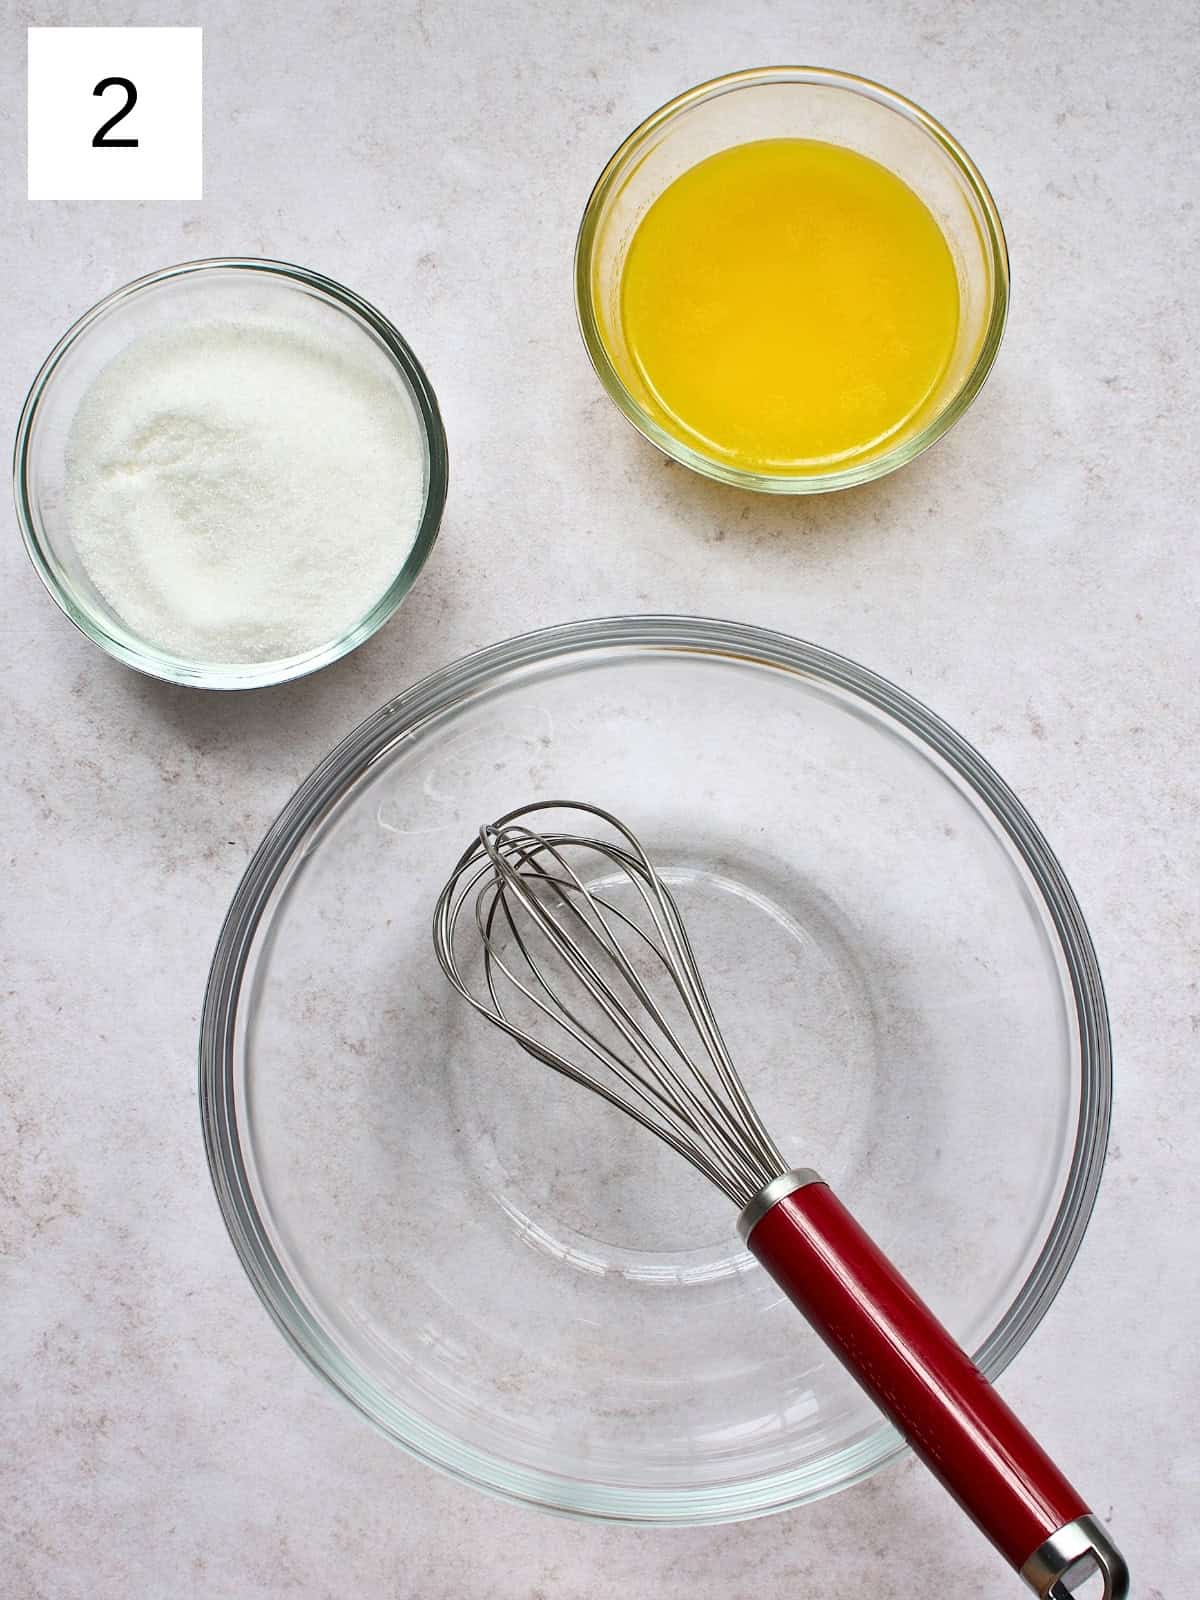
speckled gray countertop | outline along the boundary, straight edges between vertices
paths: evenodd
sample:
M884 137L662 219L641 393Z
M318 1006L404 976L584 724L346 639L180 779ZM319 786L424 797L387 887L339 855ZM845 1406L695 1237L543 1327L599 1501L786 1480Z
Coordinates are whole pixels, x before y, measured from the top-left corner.
M7 1600L189 1596L572 1600L953 1595L1015 1597L1021 1587L912 1461L820 1506L753 1524L682 1533L577 1525L491 1502L418 1466L365 1427L300 1365L259 1308L225 1235L204 1168L193 1075L205 971L224 908L255 843L301 777L351 725L410 680L495 637L575 616L659 609L728 615L806 636L863 661L929 702L984 751L1021 795L1059 852L1089 918L1109 987L1118 1071L1111 1157L1092 1226L1064 1291L1003 1385L1096 1502L1131 1561L1140 1600L1189 1600L1199 1571L1197 1418L1198 880L1197 377L1196 8L1169 0L1133 29L1128 8L966 3L505 6L142 3L5 9L2 107L3 414L11 431L32 372L67 323L109 289L164 262L207 254L262 253L302 261L354 286L394 317L430 371L451 435L452 486L442 539L397 620L351 660L290 688L229 698L173 690L121 670L72 631L41 590L12 522L1 544L3 979L0 983L0 1594ZM579 211L599 166L635 121L681 88L722 71L779 59L830 63L893 83L941 116L982 166L1005 218L1014 268L1013 316L994 376L963 424L911 468L863 491L793 504L723 490L667 465L622 422L593 379L574 326L569 265ZM24 26L172 21L205 26L206 199L182 204L38 203L24 199Z

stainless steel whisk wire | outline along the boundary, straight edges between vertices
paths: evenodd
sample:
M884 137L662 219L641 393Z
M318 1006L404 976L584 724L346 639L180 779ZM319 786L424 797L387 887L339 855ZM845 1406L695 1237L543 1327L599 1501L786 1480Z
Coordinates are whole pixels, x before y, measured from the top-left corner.
M611 814L593 805L563 801L523 808L481 828L476 842L463 854L436 903L433 944L448 980L473 1008L504 1030L531 1055L615 1105L683 1156L741 1208L788 1168L741 1083L712 1009L676 901L633 834ZM632 1059L613 1050L562 995L547 976L546 959L530 938L536 933L567 968L622 1040ZM708 1065L703 1066L639 976L621 938L661 965L692 1026ZM607 1071L601 1078L514 1022L504 1004L505 983ZM649 931L582 876L571 856L584 852L618 872L635 890L649 923ZM514 820L535 810L585 812L612 828L622 842L559 831L542 833ZM457 958L456 933L469 907L482 946L484 996L473 989ZM506 935L513 948L507 960L502 946Z

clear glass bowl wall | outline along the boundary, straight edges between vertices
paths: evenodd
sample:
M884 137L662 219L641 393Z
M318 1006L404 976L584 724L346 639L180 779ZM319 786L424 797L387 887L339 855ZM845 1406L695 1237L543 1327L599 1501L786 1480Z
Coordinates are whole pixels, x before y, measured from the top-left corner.
M735 1058L787 1157L821 1170L991 1376L1012 1358L1046 1309L1076 1252L1100 1176L1108 1114L1110 1057L1102 991L1086 929L1059 866L1012 793L950 728L885 681L815 647L731 624L654 617L572 625L496 646L419 684L357 729L299 791L260 848L234 901L215 959L202 1027L201 1088L210 1162L227 1223L258 1292L302 1356L382 1430L428 1461L493 1492L578 1514L651 1522L714 1522L794 1505L853 1483L898 1453L899 1440L740 1245L729 1204L675 1156L604 1104L523 1057L451 994L432 957L429 922L438 889L479 823L533 798L589 798L631 821L674 885Z

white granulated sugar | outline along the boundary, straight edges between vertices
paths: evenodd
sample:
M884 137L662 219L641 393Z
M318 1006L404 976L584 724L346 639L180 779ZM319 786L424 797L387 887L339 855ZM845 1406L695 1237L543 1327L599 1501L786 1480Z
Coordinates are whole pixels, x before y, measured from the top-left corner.
M249 320L201 321L141 337L105 367L87 390L70 430L64 502L72 535L90 579L129 629L148 643L184 659L226 664L254 663L296 656L332 643L360 621L387 589L412 549L424 505L424 447L415 406L376 348L364 338L359 352L305 325Z

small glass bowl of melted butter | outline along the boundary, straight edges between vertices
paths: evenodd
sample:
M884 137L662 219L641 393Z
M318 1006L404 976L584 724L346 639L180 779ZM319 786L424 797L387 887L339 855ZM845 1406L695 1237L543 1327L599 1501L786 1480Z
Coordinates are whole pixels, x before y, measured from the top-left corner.
M601 382L628 420L666 454L709 477L774 494L814 493L863 483L900 467L945 433L978 393L995 359L1007 318L1008 254L997 208L977 168L954 138L921 108L879 84L826 69L776 67L733 74L696 87L655 112L624 141L602 173L585 208L576 250L576 301L584 341Z

